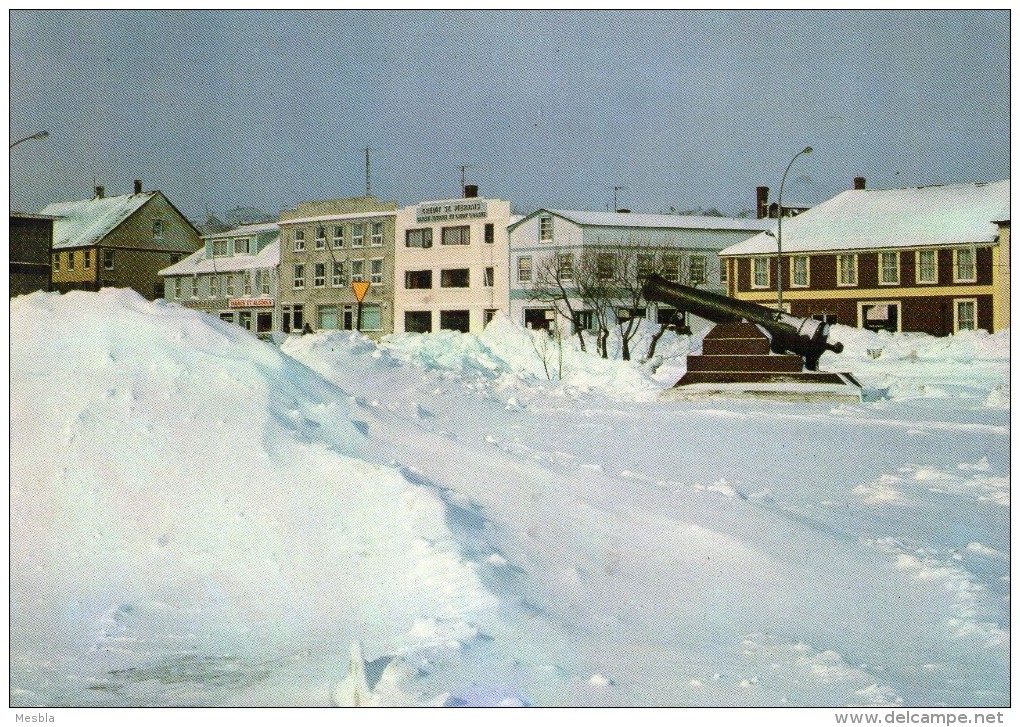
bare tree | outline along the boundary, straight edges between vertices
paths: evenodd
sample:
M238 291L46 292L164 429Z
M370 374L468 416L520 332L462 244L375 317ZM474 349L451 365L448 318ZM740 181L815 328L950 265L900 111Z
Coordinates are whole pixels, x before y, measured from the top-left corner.
M529 291L529 299L538 302L542 302L552 306L557 316L567 318L578 335L579 344L582 351L587 351L584 335L584 330L574 304L576 294L573 288L575 281L574 255L570 253L553 253L539 259L534 272L534 282Z

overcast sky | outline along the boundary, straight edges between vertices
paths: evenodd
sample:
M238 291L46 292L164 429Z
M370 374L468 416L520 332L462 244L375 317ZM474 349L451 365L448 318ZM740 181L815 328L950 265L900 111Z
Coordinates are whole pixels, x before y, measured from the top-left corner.
M716 11L595 12L325 11L266 12L160 11L11 11L11 142L44 128L50 138L25 142L10 152L11 206L18 211L39 211L46 203L91 197L95 178L111 194L131 192L132 179L164 191L181 210L194 219L244 204L275 212L298 201L362 195L365 191L364 148L371 147L373 194L405 204L459 196L461 163L483 196L508 198L521 213L541 207L605 210L619 185L619 204L643 213L715 207L730 215L753 207L755 186L778 188L785 166L807 144L816 151L798 159L787 180L785 201L817 203L849 187L859 174L874 188L1007 179L1009 175L1009 14L1001 11L799 11Z

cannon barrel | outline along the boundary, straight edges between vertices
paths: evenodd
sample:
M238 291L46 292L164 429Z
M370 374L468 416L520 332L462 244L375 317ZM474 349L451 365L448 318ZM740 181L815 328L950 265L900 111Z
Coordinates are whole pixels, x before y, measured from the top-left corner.
M732 323L744 320L758 325L770 334L772 350L777 353L789 352L803 357L808 370L816 370L821 355L827 350L839 353L844 349L842 343L828 343L829 325L816 319L796 317L781 311L711 292L671 282L657 275L651 275L643 283L643 293L646 300L665 303L715 323Z

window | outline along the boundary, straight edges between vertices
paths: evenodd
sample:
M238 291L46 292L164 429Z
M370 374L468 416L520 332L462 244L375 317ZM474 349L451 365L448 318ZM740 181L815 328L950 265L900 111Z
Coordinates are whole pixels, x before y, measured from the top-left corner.
M900 303L884 301L873 303L865 302L859 303L859 327L874 331L883 330L897 333L900 329Z
M899 252L879 252L879 284L886 285L894 285L899 284L900 273L899 272Z
M679 282L680 276L680 255L675 253L664 253L662 257L662 264L661 273L664 278L673 282Z
M719 271L719 277L720 283L725 284L728 282L728 261L724 260L720 260Z
M352 247L364 247L364 223L358 223L353 225L352 236Z
M808 287L809 283L809 260L808 256L796 255L791 257L790 261L791 269L791 287Z
M692 255L690 259L690 284L695 285L703 283L707 280L707 264L706 257L702 255Z
M323 306L318 306L317 311L318 318L317 323L317 328L321 330L334 330L338 329L337 305L325 305Z
M768 288L770 285L770 259L766 257L755 257L751 259L752 267L752 288Z
M153 239L162 239L164 235L164 221L160 219L155 219L152 224L153 234Z
M212 245L212 253L214 257L220 257L228 255L228 241L224 238L219 240L213 240Z
M178 277L174 279L173 284L174 297L178 299L182 299L182 278Z
M181 260L183 256L181 253L171 253L169 256L169 261L170 265L175 264Z
M532 282L532 259L530 256L518 257L518 282Z
M404 331L412 333L430 333L432 330L432 315L430 311L409 311L405 312Z
M539 221L539 242L553 242L553 220L551 215L545 214L540 216Z
M251 330L252 324L252 315L250 311L241 311L239 314L239 325L246 330Z
M937 250L918 250L916 253L916 282L919 284L933 284L937 283L938 276L937 271Z
M596 275L599 280L608 280L613 278L616 265L616 256L612 253L598 253L596 257Z
M441 245L468 245L470 242L470 226L466 226L446 227L442 228Z
M262 294L270 294L271 275L271 271L265 269L262 273Z
M408 229L405 234L405 246L411 248L432 248L432 228Z
M954 302L954 332L969 330L975 330L977 326L976 314L977 312L977 303L976 299L956 299Z
M326 236L325 227L319 226L316 231L315 243L315 247L317 250L321 250L325 249L326 245Z
M284 332L289 332L293 330L301 331L304 325L303 314L303 305L298 304L286 305L282 306L283 326Z
M368 303L362 305L360 330L365 331L382 331L382 323L381 308L380 304Z
M954 282L976 282L975 248L971 247L959 248L954 250Z
M571 282L573 279L573 255L569 254L559 255L558 261L560 281L567 282Z
M432 288L432 270L422 270L420 271L405 271L405 288L410 289L428 289Z
M218 297L220 288L220 283L218 275L209 276L209 296L212 298Z
M226 296L231 297L235 294L235 275L232 274L228 274L224 277L226 278L226 287L225 292Z
M92 266L92 252L89 248L83 251L83 269L90 269Z
M332 245L334 249L342 248L344 245L344 226L334 226L333 229Z
M103 265L105 270L114 270L114 250L103 250Z
M352 282L364 281L364 260L350 260L351 268L351 278Z
M188 297L193 298L193 299L198 297L198 278L194 276L188 279L189 283L188 293L189 293Z
M811 313L811 318L827 324L834 324L838 322L837 314L822 312Z
M654 253L637 253L637 274L639 278L643 278L651 276L655 272L656 264L656 257Z
M303 230L297 230L294 234L294 251L305 251L305 234Z
M305 281L304 272L305 264L295 264L294 268L293 287L297 289L304 288Z
M383 259L372 259L370 262L370 282L374 284L381 284L383 281Z
M344 276L343 262L333 262L332 269L332 285L335 287L341 287L347 285Z
M248 273L242 274L243 294L249 297L253 292L253 276L257 278L259 271L249 271Z
M52 268L54 272L59 272L61 268L60 267L60 252L52 255Z
M487 244L494 244L494 231L495 225L492 223L486 223L484 226L484 242Z
M857 285L858 281L857 266L857 255L837 255L837 284L841 286L852 286Z
M325 287L326 275L326 263L315 263L314 268L314 276L313 285L317 288Z
M484 269L483 282L483 287L494 287L494 267L487 267Z
M230 323L234 323L234 312L224 312L219 314L220 320Z
M500 309L485 309L483 312L483 327L488 325L495 317L499 310Z
M459 331L465 333L469 332L469 311L465 310L450 310L446 311L440 311L440 328L444 330L450 330Z
M469 287L469 269L463 268L461 269L447 269L441 271L440 280L441 287L448 288L465 288Z
M235 255L244 254L250 254L251 250L251 242L250 238L239 238L234 240L234 248L233 252Z
M382 246L383 240L383 222L373 222L372 227L371 246Z
M74 271L75 267L74 251L69 251L67 254L67 265L66 267L68 271Z

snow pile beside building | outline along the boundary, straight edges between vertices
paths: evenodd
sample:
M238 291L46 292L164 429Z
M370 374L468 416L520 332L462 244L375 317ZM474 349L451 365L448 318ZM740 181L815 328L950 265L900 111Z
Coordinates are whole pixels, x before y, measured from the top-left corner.
M254 677L244 655L285 659L320 659L322 671L302 687L311 693L274 695L289 704L325 701L330 683L344 677L349 643L360 639L371 653L396 653L450 641L447 633L472 633L472 620L496 604L448 530L446 504L432 488L410 483L399 470L370 461L371 428L345 392L239 328L175 305L152 303L125 289L98 293L36 294L11 301L11 460L12 698L17 704L69 704L182 703L181 683L228 684L235 690Z

